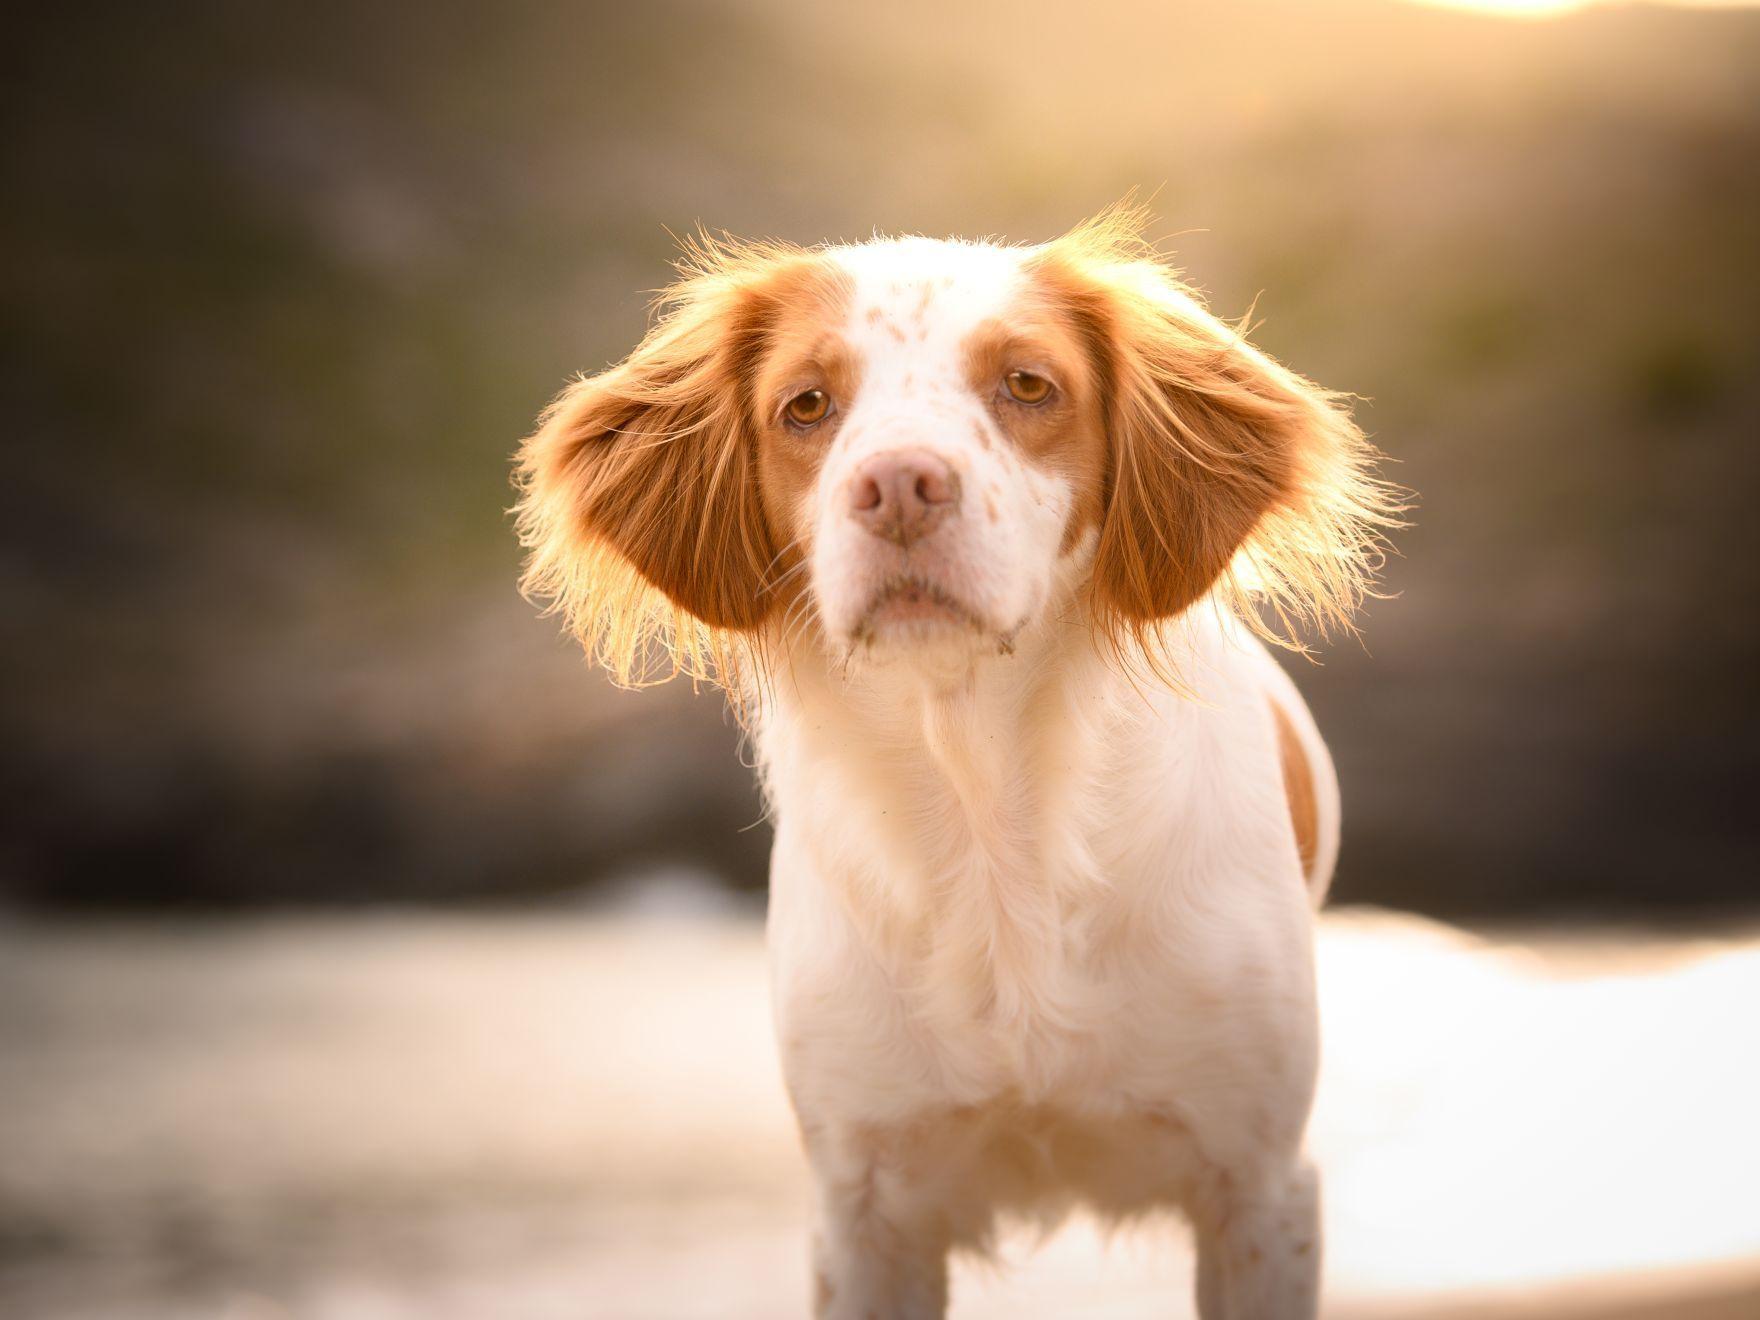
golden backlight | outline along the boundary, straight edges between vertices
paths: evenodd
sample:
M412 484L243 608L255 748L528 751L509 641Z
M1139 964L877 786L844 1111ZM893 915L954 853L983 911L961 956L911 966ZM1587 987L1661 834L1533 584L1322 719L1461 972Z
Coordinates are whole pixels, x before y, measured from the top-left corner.
M1415 0L1433 7L1476 11L1513 17L1532 18L1549 16L1585 7L1597 0Z
M1605 4L1617 3L1621 0L1411 0L1430 7L1462 10L1515 18L1544 18ZM1682 7L1707 8L1726 8L1751 7L1760 0L1660 0L1665 4L1672 3Z

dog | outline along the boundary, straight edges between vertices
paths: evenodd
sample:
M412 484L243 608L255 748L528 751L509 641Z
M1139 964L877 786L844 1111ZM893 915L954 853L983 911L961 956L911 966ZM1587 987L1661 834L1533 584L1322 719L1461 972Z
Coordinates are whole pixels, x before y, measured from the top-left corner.
M1312 926L1339 848L1339 792L1326 744L1264 640L1350 626L1400 509L1345 401L1279 365L1210 313L1143 236L1143 214L1118 208L1037 247L906 237L816 248L695 239L648 335L625 361L565 389L521 448L516 482L528 593L549 601L619 680L682 671L722 683L751 732L775 828L767 938L782 1066L815 1184L814 1314L851 1320L945 1314L950 1251L984 1252L1002 1221L1051 1223L1079 1204L1107 1221L1173 1209L1197 1238L1197 1304L1204 1320L1293 1320L1317 1313L1322 1245L1317 1177L1303 1150L1318 1061Z

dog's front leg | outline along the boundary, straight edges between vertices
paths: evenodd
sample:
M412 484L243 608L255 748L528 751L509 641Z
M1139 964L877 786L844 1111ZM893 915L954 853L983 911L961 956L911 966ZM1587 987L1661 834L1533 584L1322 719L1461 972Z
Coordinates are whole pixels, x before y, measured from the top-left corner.
M1273 1173L1257 1170L1247 1177L1227 1171L1218 1174L1193 1210L1198 1246L1197 1296L1200 1320L1312 1320L1318 1313L1321 1235L1318 1177L1307 1162L1297 1162L1285 1170Z
M934 1197L913 1168L908 1132L862 1125L810 1132L807 1144L816 1184L817 1220L813 1243L814 1315L820 1320L937 1320L945 1315L948 1295L947 1234Z

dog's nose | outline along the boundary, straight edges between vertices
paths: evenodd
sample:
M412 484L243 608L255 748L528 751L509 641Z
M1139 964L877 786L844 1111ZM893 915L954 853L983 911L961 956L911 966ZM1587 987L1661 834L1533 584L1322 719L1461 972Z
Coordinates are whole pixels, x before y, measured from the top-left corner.
M850 516L875 535L904 547L930 534L959 503L960 487L957 474L944 460L923 449L904 449L884 452L864 460L851 479L848 490Z

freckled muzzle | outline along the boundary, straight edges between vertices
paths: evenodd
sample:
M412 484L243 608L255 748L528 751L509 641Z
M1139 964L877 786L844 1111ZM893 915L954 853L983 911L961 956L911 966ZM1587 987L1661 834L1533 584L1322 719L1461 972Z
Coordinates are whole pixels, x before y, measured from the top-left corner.
M964 443L968 430L954 419L932 415L912 418L881 440L876 423L846 432L843 443L861 447L841 470L828 471L820 533L813 538L813 587L823 624L833 645L938 665L960 657L1010 650L1012 638L1044 600L1061 527L1061 504L1025 471L1011 463L1006 448ZM932 445L915 439L931 429L943 440Z
M844 563L854 570L845 580L851 593L847 636L870 646L883 637L913 645L952 629L958 632L986 632L986 622L966 597L971 588L971 546L962 520L962 475L952 460L925 446L905 445L875 451L859 460L842 486L841 502L851 540L844 541Z

